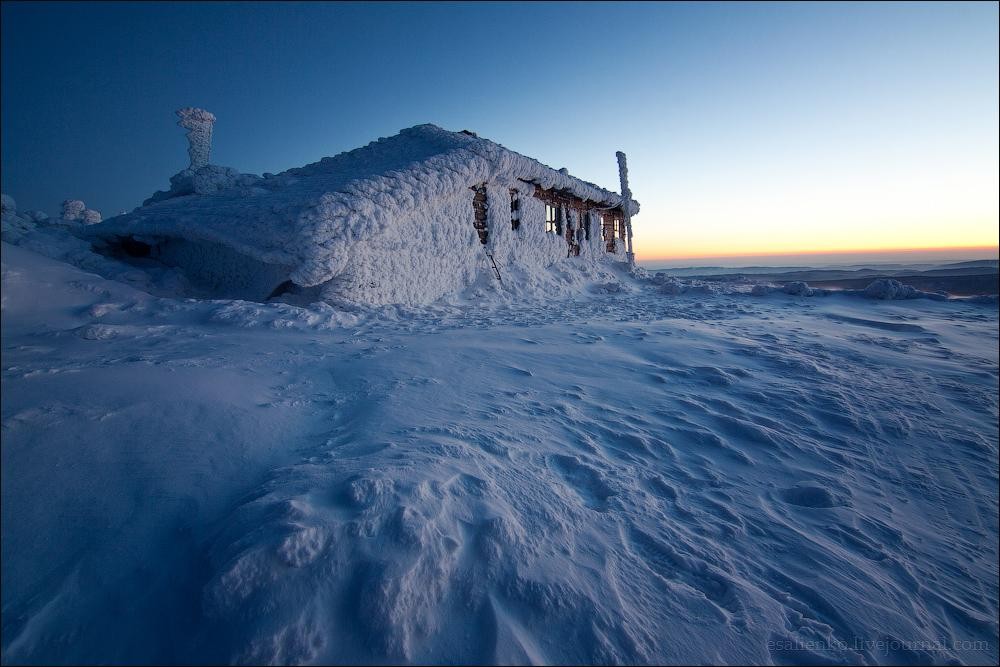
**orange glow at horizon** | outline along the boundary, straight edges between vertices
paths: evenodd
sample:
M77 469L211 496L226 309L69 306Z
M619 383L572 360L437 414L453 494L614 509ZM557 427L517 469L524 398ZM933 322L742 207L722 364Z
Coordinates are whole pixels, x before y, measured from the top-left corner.
M890 146L882 146L876 136L859 145L854 135L820 151L817 143L788 141L731 143L724 151L709 143L701 154L688 147L685 162L660 162L657 157L637 156L632 189L641 206L633 222L634 246L638 262L756 256L968 251L982 252L1000 247L1000 170L995 108L984 111L995 123L988 132L966 132L960 125L946 136L934 139L902 129ZM880 130L889 137L893 127Z
M963 252L1000 254L1000 244L983 244L981 245L964 245L905 247L863 247L775 251L771 250L728 252L723 251L686 253L674 252L666 252L658 254L654 252L642 252L636 248L636 259L641 262L683 260L774 257L779 258L785 256L791 257L815 255L856 255L890 253L904 254L909 253L958 253Z
M960 173L956 167L948 181L925 174L880 174L841 176L837 188L809 182L786 182L782 188L766 182L720 180L717 192L704 187L676 188L671 192L652 188L640 211L633 224L635 252L640 261L718 257L868 253L976 249L980 251L1000 246L1000 220L996 168L974 171L968 166Z

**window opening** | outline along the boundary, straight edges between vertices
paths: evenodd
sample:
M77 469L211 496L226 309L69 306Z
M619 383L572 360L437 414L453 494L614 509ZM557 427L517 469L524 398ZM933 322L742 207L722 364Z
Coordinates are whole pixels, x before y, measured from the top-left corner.
M550 204L546 203L545 208L546 232L559 233L557 229L557 211L556 207Z
M487 221L487 212L488 208L485 183L471 188L475 193L473 198L474 218L474 225L477 231L481 244L486 244L488 236Z
M518 196L518 190L514 189L510 189L511 203L511 228L515 231L519 229L520 225L520 202Z

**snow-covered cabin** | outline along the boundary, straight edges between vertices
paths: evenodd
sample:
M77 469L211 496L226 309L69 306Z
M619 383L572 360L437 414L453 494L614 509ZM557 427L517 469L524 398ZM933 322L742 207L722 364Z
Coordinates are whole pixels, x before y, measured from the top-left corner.
M85 233L108 252L148 257L181 268L192 283L219 297L264 300L290 290L320 299L375 304L420 304L463 289L484 275L501 276L510 268L537 269L562 261L625 261L625 204L635 216L638 203L467 132L450 132L428 123L407 129L392 137L276 175L227 177L219 184L211 181L226 169L211 165L186 174L194 186L154 196L142 207L88 228ZM209 186L197 186L199 177Z

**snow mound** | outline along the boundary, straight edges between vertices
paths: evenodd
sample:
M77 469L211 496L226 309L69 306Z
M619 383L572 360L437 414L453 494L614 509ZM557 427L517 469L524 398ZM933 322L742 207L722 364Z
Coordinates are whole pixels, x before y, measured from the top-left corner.
M796 296L812 297L817 296L827 296L833 293L829 290L821 288L816 288L809 286L807 282L801 281L791 281L779 287L773 285L762 283L749 283L752 284L749 294L756 297L765 296L776 293L781 293ZM743 282L748 282L745 278L739 277L738 281ZM851 292L848 290L843 292L846 294ZM737 282L735 278L733 282Z
M647 281L655 287L657 293L671 296L688 295L714 294L727 292L738 293L740 290L732 290L733 286L694 279L683 279L671 276L663 272L659 272L649 276L649 272L641 269L635 269L632 274L640 280Z
M3 193L2 198L3 203L0 215L0 236L5 242L18 243L31 233L40 227L49 223L49 216L42 211L34 210L17 211L15 199Z
M920 298L926 294L910 286L904 284L896 280L887 278L873 281L863 290L863 294L866 298L885 300L890 300Z
M813 296L815 292L806 282L798 281L794 281L786 284L782 287L782 292L796 296Z
M18 215L15 200L7 194L2 194L2 213L0 213L0 237L5 241L12 242L16 242L35 229L35 221L30 217L23 215Z
M594 286L593 290L595 293L614 294L618 294L628 290L622 283L615 281L611 281L609 282L601 283Z
M676 295L682 294L688 287L681 281L662 272L658 272L652 279L653 284L658 286L660 292L665 294Z
M209 164L193 170L189 168L179 172L170 178L170 189L166 191L158 191L143 202L143 206L147 206L178 197L196 194L201 195L212 195L235 187L250 188L263 180L260 176L242 173L233 168Z

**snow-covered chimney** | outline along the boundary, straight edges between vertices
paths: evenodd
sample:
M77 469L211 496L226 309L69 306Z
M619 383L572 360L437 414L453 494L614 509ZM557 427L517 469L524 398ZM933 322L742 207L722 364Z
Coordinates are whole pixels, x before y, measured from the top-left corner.
M213 126L216 119L213 114L203 109L191 107L186 107L175 111L180 118L177 124L189 130L187 136L189 143L190 170L194 170L208 165L211 146L211 141Z
M618 163L621 189L621 193L623 201L623 214L626 231L627 257L630 265L634 265L635 262L632 244L632 236L631 215L630 211L632 198L632 194L628 184L628 171L627 167L626 156L624 152L618 151L616 155Z

